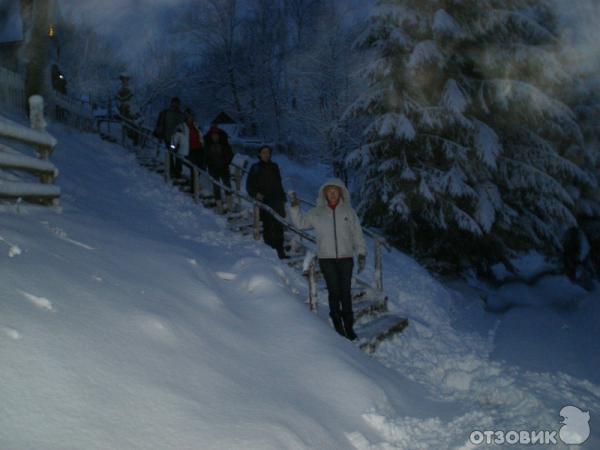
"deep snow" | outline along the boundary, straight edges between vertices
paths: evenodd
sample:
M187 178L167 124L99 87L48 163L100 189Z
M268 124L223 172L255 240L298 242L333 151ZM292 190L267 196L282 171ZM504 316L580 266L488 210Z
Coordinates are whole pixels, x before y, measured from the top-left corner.
M61 171L58 183L63 191L60 209L49 209L24 205L0 206L0 450L57 449L262 449L305 448L328 449L467 449L471 430L560 429L560 407L571 404L590 411L592 436L581 448L600 447L600 398L598 337L599 293L585 293L558 276L531 290L513 286L490 295L533 299L501 316L484 312L478 294L463 283L441 284L407 256L395 251L384 255L384 281L393 309L408 316L411 325L399 336L383 345L372 359L330 330L326 322L307 310L305 279L278 261L272 249L225 230L225 221L138 166L132 154L91 134L80 134L56 124L49 129L60 141L52 159ZM278 155L286 186L310 197L324 176L325 168L304 168ZM550 294L567 301L543 301Z

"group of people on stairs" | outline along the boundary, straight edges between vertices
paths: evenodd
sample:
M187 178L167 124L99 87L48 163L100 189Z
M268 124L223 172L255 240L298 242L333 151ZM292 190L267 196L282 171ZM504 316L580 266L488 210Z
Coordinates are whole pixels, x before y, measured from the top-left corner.
M354 318L352 304L351 284L355 254L357 258L359 274L364 268L366 259L366 246L360 222L350 203L349 191L340 179L331 179L321 186L315 207L305 213L301 212L298 199L294 193L290 193L289 217L294 226L300 229L313 228L316 235L319 266L327 285L330 316L335 330L341 335L351 340L358 339L354 329ZM226 133L213 124L204 136L194 120L194 113L189 109L181 110L180 100L176 97L171 100L170 106L160 113L153 134L172 150L202 168L207 170L211 176L230 188L230 177L229 166L233 158L233 153ZM287 199L278 165L272 161L272 147L265 145L259 149L257 162L251 167L246 180L246 190L251 197L268 206L282 218L286 217L286 203ZM263 226L263 238L265 243L275 249L280 259L287 258L284 248L284 225L268 211L261 209L260 216ZM181 177L181 160L175 158L171 164L173 177ZM221 202L220 188L214 184L214 195L217 202ZM228 203L231 204L231 196L227 195Z
M172 150L170 163L171 171L170 175L175 178L180 178L182 174L182 161L175 157L175 153L208 172L210 176L220 182L229 189L231 188L230 173L229 168L234 156L227 133L215 124L212 125L204 136L195 120L193 111L187 107L182 113L180 99L176 97L171 99L170 105L159 114L153 134ZM213 183L213 193L218 209L222 210L222 197L221 188ZM225 192L228 211L232 209L232 197Z

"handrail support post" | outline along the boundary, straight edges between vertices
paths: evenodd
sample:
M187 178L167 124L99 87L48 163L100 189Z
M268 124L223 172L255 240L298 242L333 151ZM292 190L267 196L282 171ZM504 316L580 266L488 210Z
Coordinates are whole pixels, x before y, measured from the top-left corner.
M375 266L375 285L377 290L381 292L383 291L382 256L382 250L381 252L382 243L380 238L375 238L375 249L374 254L375 262L374 260Z

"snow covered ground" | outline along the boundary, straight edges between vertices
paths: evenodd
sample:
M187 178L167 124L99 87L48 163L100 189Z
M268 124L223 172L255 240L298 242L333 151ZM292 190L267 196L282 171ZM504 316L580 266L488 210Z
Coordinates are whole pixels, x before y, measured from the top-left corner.
M411 324L400 336L382 345L374 360L334 333L324 321L307 311L304 279L279 261L271 249L225 230L224 221L137 165L133 156L120 147L57 125L50 127L60 142L51 160L60 168L61 206L58 210L22 205L0 206L0 450L189 449L459 449L478 448L468 442L472 430L560 430L560 408L569 404L590 412L592 437L580 448L600 448L599 294L583 292L558 276L533 290L511 286L493 295L534 299L500 316L485 312L476 293L463 284L443 285L407 256L395 251L384 255L384 281L393 309L408 316ZM311 200L327 170L322 167L301 167L278 155L287 189L295 189ZM541 301L550 294L564 301ZM550 448L579 448L560 444Z

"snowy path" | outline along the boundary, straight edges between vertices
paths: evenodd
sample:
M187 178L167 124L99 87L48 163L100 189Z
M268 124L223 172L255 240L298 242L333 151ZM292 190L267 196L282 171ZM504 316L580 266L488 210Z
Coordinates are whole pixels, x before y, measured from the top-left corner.
M382 344L376 355L381 362L425 386L430 397L447 400L465 412L447 423L435 419L428 425L418 424L410 417L391 422L376 416L387 436L398 436L387 440L400 448L434 448L435 436L443 436L450 445L440 448L461 448L459 442L469 437L464 430L559 430L559 412L563 406L574 405L591 413L592 436L583 448L596 448L600 435L600 384L598 380L600 345L597 338L600 309L598 293L583 294L578 287L560 288L561 280L556 280L562 295L584 304L576 314L560 314L546 308L520 310L505 317L486 314L478 300L443 286L406 256L396 253L387 256L385 262L387 291L396 295L391 303L409 318L411 324L402 335ZM561 363L563 356L589 364L589 369L580 373L584 377L572 376ZM567 341L553 347L547 348L548 339L558 340L568 326L580 328ZM521 366L522 362L534 360L538 363L535 371ZM547 297L555 285L530 295ZM549 320L550 316L559 316L562 328ZM528 346L539 346L533 355L522 349ZM422 447L413 447L410 442L424 442ZM562 443L552 448L572 448ZM537 327L538 336L526 327ZM519 329L521 340L513 337ZM496 353L499 346L502 350L500 359ZM367 449L388 447L374 447L358 446ZM499 328L504 335L498 338ZM473 448L465 442L465 448Z
M597 336L598 306L588 299L587 308L566 317L550 336L561 343L561 334L580 326L582 333L571 332L559 352L581 344L584 334L596 333L584 347L587 353L569 360L591 359L589 368L550 366L546 357L525 368L523 351L512 351L513 320L539 330L546 320L555 325L546 309L534 310L535 320L524 311L506 317L488 316L470 296L462 296L439 283L407 256L397 252L384 255L385 284L393 308L409 317L410 325L400 336L381 346L376 357L388 370L333 333L325 322L309 313L304 303L305 281L259 242L226 231L224 219L196 205L175 188L167 188L159 177L139 167L130 154L91 135L76 134L58 126L52 130L60 140L55 162L61 171L62 207L58 212L27 206L2 207L0 214L0 367L0 449L119 449L292 448L384 450L395 449L465 449L472 429L559 429L559 408L570 403L592 412L592 436L583 448L598 448L600 393L598 380ZM289 182L302 179L302 167L294 166ZM538 343L527 330L519 335Z
M464 289L460 291L440 283L411 259L397 251L384 254L384 276L386 292L391 295L390 308L409 318L410 325L402 334L381 345L375 357L387 366L423 385L431 398L442 399L459 414L446 422L433 418L429 424L417 423L409 417L393 421L374 415L369 419L382 433L383 446L373 446L359 436L354 436L353 441L357 447L366 449L385 448L391 443L399 448L462 448L470 448L468 430L559 430L559 412L563 406L574 405L591 413L592 435L583 448L600 447L600 342L598 338L600 318L600 292L587 293L563 277L555 277L525 291L518 285L496 293L532 307L521 308L502 316L486 313L476 295ZM433 444L436 439L443 436L445 444L439 447ZM570 448L562 443L555 448Z

